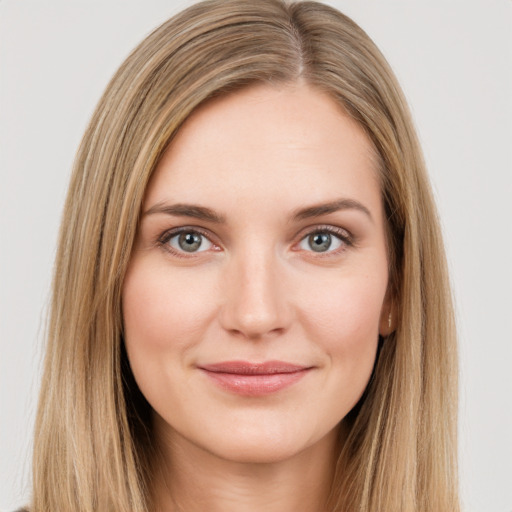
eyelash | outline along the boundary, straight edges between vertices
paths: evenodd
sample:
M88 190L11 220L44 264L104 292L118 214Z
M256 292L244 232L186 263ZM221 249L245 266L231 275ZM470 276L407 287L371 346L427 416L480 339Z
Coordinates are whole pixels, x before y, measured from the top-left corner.
M341 247L334 250L329 250L324 252L306 251L315 255L315 258L327 258L331 256L336 256L348 248L354 246L354 240L352 235L345 229L339 227L328 225L322 225L307 229L307 231L303 232L301 235L298 243L294 244L294 247L300 244L310 236L318 234L327 234L332 235L338 239L341 243Z
M206 251L190 252L188 255L186 251L179 251L171 247L169 243L171 239L182 234L198 234L205 238L217 249L214 250L220 250L219 245L214 242L210 234L200 228L191 226L182 226L184 227L174 228L164 232L157 240L158 245L175 256L182 258L188 258L196 256L198 253Z
M315 257L327 257L335 255L354 245L354 241L353 237L347 230L337 227L329 225L322 225L309 228L301 233L299 241L293 245L296 247L309 237L318 234L325 234L334 235L342 244L340 248L323 252L315 252L314 250L306 251L315 254ZM185 251L180 251L173 248L169 245L170 240L175 237L185 233L189 234L198 234L207 239L215 249L214 250L219 251L221 247L212 240L211 234L200 228L192 226L182 226L184 227L175 228L166 231L157 239L157 244L165 250L169 252L174 256L185 258L193 257L204 251L197 251L188 253ZM302 249L294 249L291 250L298 251Z

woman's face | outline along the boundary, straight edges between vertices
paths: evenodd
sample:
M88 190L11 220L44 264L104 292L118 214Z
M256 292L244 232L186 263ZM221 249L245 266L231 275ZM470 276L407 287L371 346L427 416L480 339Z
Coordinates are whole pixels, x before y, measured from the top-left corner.
M249 462L282 460L336 437L336 427L359 400L368 382L374 364L379 334L387 335L389 310L386 298L388 269L382 201L374 151L364 132L329 97L305 85L281 87L255 86L212 101L196 111L179 132L153 174L145 198L138 236L123 289L123 307L126 348L135 379L154 412L158 430L172 443L190 443L224 459Z

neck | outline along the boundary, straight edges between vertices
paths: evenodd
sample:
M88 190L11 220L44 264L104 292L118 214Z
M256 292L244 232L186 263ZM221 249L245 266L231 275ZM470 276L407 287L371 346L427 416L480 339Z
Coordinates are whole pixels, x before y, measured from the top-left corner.
M256 510L265 510L265 512L317 512L326 508L334 472L337 451L336 447L337 431L333 432L312 446L284 460L261 463L242 462L223 459L191 443L175 432L166 435L166 442L160 445L161 460L156 464L154 495L157 512L194 512L207 510L211 512L252 512Z

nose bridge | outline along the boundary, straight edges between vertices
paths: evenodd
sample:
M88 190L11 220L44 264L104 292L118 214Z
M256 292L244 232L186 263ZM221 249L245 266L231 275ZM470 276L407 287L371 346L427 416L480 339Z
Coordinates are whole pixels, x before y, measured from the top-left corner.
M227 330L241 334L249 338L255 338L282 331L287 327L290 319L289 305L280 275L279 259L273 247L250 244L245 244L232 258L229 266L227 279L229 283L222 317L224 326Z

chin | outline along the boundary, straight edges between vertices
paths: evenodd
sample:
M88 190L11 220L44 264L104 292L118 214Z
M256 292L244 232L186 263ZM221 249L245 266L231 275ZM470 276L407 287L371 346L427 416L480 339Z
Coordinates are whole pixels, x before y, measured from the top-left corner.
M291 428L281 428L274 426L266 427L261 424L241 431L232 429L218 439L210 437L201 447L216 457L224 460L242 464L269 464L287 461L307 451L313 446L322 443L330 446L331 451L337 437L337 428L323 435L319 433L309 433Z
M243 464L268 464L282 462L291 459L305 448L303 447L284 446L277 443L273 440L258 440L252 439L251 442L243 442L233 443L228 446L216 447L215 451L211 451L212 454L227 461Z

